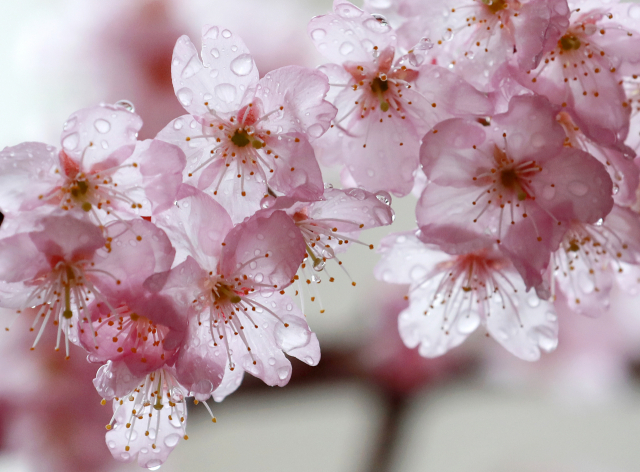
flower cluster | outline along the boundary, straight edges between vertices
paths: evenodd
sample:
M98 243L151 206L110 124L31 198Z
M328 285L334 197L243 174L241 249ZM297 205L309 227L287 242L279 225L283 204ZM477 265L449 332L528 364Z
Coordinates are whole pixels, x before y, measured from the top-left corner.
M222 26L203 26L201 53L185 35L177 40L170 66L176 98L187 113L169 122L154 139L138 141L142 121L129 101L77 110L64 124L59 148L29 141L0 151L0 306L32 318L33 350L45 332L56 331L56 348L71 356L71 343L82 348L99 368L93 386L114 407L105 442L115 459L151 468L161 465L186 434L187 398L202 402L216 422L206 400L220 401L237 389L246 371L271 386L285 386L293 374L288 355L314 366L320 361L319 342L287 287L298 281L310 285L332 260L358 240L361 230L392 224L391 196L419 195L416 211L418 230L386 236L374 275L387 283L410 284L409 305L399 315L399 330L404 343L426 357L439 356L461 343L480 326L519 359L535 360L558 345L557 305L592 317L606 311L613 284L636 291L640 261L639 169L634 159L640 146L640 34L632 29L640 14L640 5L588 0L366 0L364 10L344 0L335 0L332 13L311 19L308 36L330 62L315 70L289 65L260 76L253 58L242 40ZM340 168L343 190L324 183L319 163Z
M640 34L632 29L640 7L634 4L555 0L445 0L436 2L367 0L366 7L372 11L382 11L398 24L394 39L416 66L440 67L484 94L492 111L480 114L467 97L466 114L438 121L415 144L422 170L415 173L417 231L389 235L383 242L375 276L386 282L410 284L409 305L399 316L399 333L408 347L417 347L424 357L439 356L461 343L480 326L514 356L530 361L557 347L558 312L569 310L592 317L606 312L614 283L634 291L640 259L640 219L637 202L639 172L637 164L639 111L637 106ZM449 100L467 96L467 91L448 95ZM387 130L389 143L397 135L392 129Z
M339 190L325 184L311 143L329 128L337 110L325 98L330 85L325 74L293 65L273 71L260 80L253 58L241 40L225 28L207 26L203 28L201 57L187 36L178 39L171 66L176 96L188 114L172 121L155 139L137 141L142 122L130 102L96 106L73 113L63 126L60 148L31 142L5 148L0 154L0 207L4 216L0 246L0 305L32 318L33 350L46 333L55 333L55 350L63 349L69 359L72 343L87 351L88 361L101 364L93 384L105 403L113 403L113 418L107 426L106 443L114 458L149 468L160 466L186 434L187 398L204 403L212 397L218 402L238 388L246 371L272 386L286 386L293 372L288 355L314 366L321 360L318 340L287 289L296 279L307 280L348 247L362 230L392 223L389 195L356 188Z

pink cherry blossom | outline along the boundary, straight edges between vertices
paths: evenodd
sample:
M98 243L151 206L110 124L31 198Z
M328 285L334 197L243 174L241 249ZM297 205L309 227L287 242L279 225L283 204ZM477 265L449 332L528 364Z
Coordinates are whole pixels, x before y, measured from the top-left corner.
M86 316L80 321L80 342L89 352L89 360L94 362L114 361L113 369L120 369L119 362L124 363L132 377L142 377L161 367L175 357L187 330L186 315L172 309L173 305L166 300L143 290L144 281L155 273L168 270L171 266L175 252L166 234L151 223L141 219L126 223L118 223L109 227L110 233L116 235L109 243L109 251L98 255L95 265L104 279L101 284L101 297L94 300L86 309ZM112 390L120 390L116 385Z
M555 250L566 224L574 220L592 224L607 215L613 205L611 180L601 163L586 152L564 146L564 131L556 121L554 108L543 97L522 96L511 99L508 113L493 116L489 127L469 119L453 119L440 123L424 137L421 149L421 163L430 182L424 191L416 209L422 241L439 244L450 253L468 253L497 242L512 254L528 254L515 265L525 278L528 287L541 283L539 272L545 268L551 251ZM535 264L531 271L525 266Z
M359 188L338 189L328 186L325 190L321 200L310 202L300 202L288 197L280 197L274 200L270 197L262 203L268 209L261 210L258 214L267 215L279 210L284 210L290 216L305 240L308 259L301 265L304 270L307 265L317 271L322 271L327 261L335 259L341 264L336 254L346 250L350 242L362 243L357 239L360 231L391 224L396 216L390 206L391 198L386 192L382 191L375 194Z
M608 309L610 302L610 293L618 277L630 277L626 270L628 263L634 266L640 264L640 216L630 209L615 205L603 221L592 224L575 222L570 225L558 249L553 255L548 268L549 285L553 292L554 298L557 291L563 292L568 308L579 314L595 317L600 315Z
M640 170L633 160L635 153L631 148L624 146L620 149L603 146L585 136L573 121L570 114L563 111L558 114L558 121L563 127L566 133L565 144L585 151L589 153L605 165L613 183L614 201L618 204L626 206L633 204L636 199L636 191L640 182Z
M13 213L47 207L50 212L52 206L91 214L96 222L103 224L113 219L112 213L121 213L125 218L138 213L148 214L171 201L180 183L185 158L180 149L169 144L157 141L148 141L137 144L136 137L142 123L139 117L120 105L103 105L81 110L71 115L65 125L61 138L62 150L58 152L52 147L42 143L25 143L3 150L0 154L0 164L2 168L2 190L0 194L0 205L5 212Z
M187 343L194 347L206 345L202 350L224 349L226 354L217 357L217 362L227 363L230 370L240 369L260 378L270 385L285 385L291 376L291 366L284 353L297 357L311 365L318 364L320 353L316 335L309 329L304 316L283 290L291 283L305 255L304 239L290 217L282 211L276 211L265 217L258 214L231 229L231 221L224 209L208 195L193 189L184 192L185 198L178 200L176 206L157 216L157 223L176 239L182 239L178 251L185 260L169 272L152 277L146 284L148 289L163 296L171 297L175 306L189 314L189 322L192 327ZM180 363L184 361L185 371L193 369L193 362L216 361L206 352L187 357L179 357L175 367L179 373L182 369ZM220 376L202 383L214 390L224 378ZM230 380L225 388L233 390L237 386Z
M86 221L76 219L70 216L49 216L37 222L38 230L16 234L0 240L0 258L3 262L0 269L0 291L3 295L0 303L4 307L15 309L19 313L30 307L37 307L36 317L31 328L32 332L40 324L33 348L38 342L48 322L52 321L58 332L56 350L60 347L61 334L65 335L65 345L67 356L69 355L68 341L77 342L77 324L79 320L78 312L86 308L86 300L90 293L96 294L95 284L97 271L94 263L96 252L105 246L106 241L99 228Z
M640 68L640 34L618 23L617 16L610 11L611 7L603 7L587 1L587 7L573 10L570 25L553 50L547 53L538 67L524 74L514 74L522 84L535 92L547 96L552 103L568 108L576 124L587 137L603 145L622 149L629 127L630 108L621 81L621 72L633 64Z
M153 468L161 465L180 441L189 438L186 434L187 409L185 401L188 392L176 379L173 369L166 367L147 375L131 394L123 398L113 400L114 415L106 433L106 443L114 458L122 462L131 462L136 460L140 467Z
M385 190L403 197L411 191L417 166L420 137L437 122L453 116L472 114L490 115L492 108L488 98L453 73L429 63L424 56L429 44L421 43L406 55L395 58L396 34L386 22L367 14L350 3L335 0L333 13L316 17L309 22L308 31L318 50L334 63L322 66L321 70L328 75L333 86L341 91L332 99L339 111L332 129L325 135L313 143L320 160L326 164L341 163L359 186L379 190Z
M437 251L421 242L414 233L391 234L383 240L381 247L383 258L376 267L376 276L382 280L394 283L412 283L409 294L410 306L399 315L399 330L404 343L410 348L419 347L420 354L425 357L437 357L459 345L482 324L488 334L514 355L525 360L534 361L540 357L540 351L552 351L557 345L557 317L551 311L551 305L532 294L527 294L522 280L507 258L494 248L453 256Z
M328 89L327 78L319 72L296 66L289 66L272 71L259 81L254 61L242 40L226 29L208 25L203 28L202 40L203 46L201 59L190 40L184 35L176 44L172 66L172 77L178 100L190 114L174 120L159 134L159 138L181 146L188 157L186 172L188 181L209 192L228 209L237 223L259 209L259 202L268 192L268 186L279 192L309 199L315 198L322 193L322 177L309 141L324 134L335 114L335 108L323 99Z
M397 8L403 20L399 32L401 45L408 49L418 42L422 36L428 38L434 43L433 56L441 66L451 66L453 70L481 89L489 89L491 78L498 67L509 60L525 71L536 67L544 53L553 49L569 23L569 9L566 0L492 1L486 0L440 0L428 2L406 1L397 2ZM375 4L368 7L373 13Z

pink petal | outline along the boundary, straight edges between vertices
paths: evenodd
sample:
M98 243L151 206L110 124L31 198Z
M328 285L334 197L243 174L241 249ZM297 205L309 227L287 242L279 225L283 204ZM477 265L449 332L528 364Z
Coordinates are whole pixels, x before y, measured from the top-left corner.
M368 229L392 224L395 216L390 204L390 199L382 192L375 194L359 188L343 189L328 188L324 192L324 199L309 204L308 211L308 218L319 221L336 228L338 233L354 233L364 229Z
M139 116L118 105L104 105L82 109L71 115L66 122L61 137L62 148L66 155L78 163L83 161L83 169L89 169L96 171L117 166L133 152L133 147L137 140L137 134L142 126L142 121Z
M373 61L374 45L380 50L395 47L396 37L392 29L350 3L341 1L335 1L333 7L333 14L317 16L308 23L308 31L319 52L333 62L338 63L349 61L363 63Z
M382 255L374 270L374 274L377 279L388 283L403 284L419 284L432 269L440 262L447 260L450 256L443 252L434 250L420 240L414 231L399 233L392 233L383 238L376 251Z
M228 364L227 364L222 381L216 390L212 394L214 401L219 402L223 401L227 396L236 391L242 382L244 375L244 370L237 365L233 370L230 369Z
M277 211L268 217L261 217L257 215L238 225L229 232L225 240L220 262L220 272L228 280L232 280L236 277L247 276L257 288L264 286L272 287L281 290L290 284L306 253L304 238L292 220L287 214L281 211Z
M32 143L28 142L11 147L7 147L0 152L0 209L4 212L12 212L44 204L38 199L39 195L46 195L56 187L62 180L60 174L56 174L55 170L60 168L56 149L43 143Z
M190 255L195 258L204 267L215 269L221 252L223 239L233 226L230 216L221 205L208 195L196 189L185 184L178 193L176 204L156 216L155 221L156 225L167 233L176 250L176 262L182 262Z
M109 361L99 369L93 382L98 394L108 401L112 400L116 397L122 398L134 390L143 381L145 377L135 376L130 372L125 363L121 362L115 362Z
M268 182L275 190L289 196L305 200L316 200L323 194L323 185L322 175L315 156L314 151L305 135L298 133L290 133L286 136L272 136L265 140L265 145L273 151L273 155L278 155L278 160L267 154L266 158L274 172Z
M216 346L210 345L211 336L207 322L200 325L195 318L190 323L188 336L181 348L175 364L176 378L181 384L191 392L202 396L208 396L221 384L227 363L227 353L224 346L220 343Z
M34 243L31 238L29 233L20 233L0 240L0 280L10 283L31 280L40 274L51 270L49 260L46 256Z
M147 198L151 201L153 212L157 213L172 206L176 198L179 188L182 183L182 173L186 164L186 158L184 152L177 146L158 140L147 140L136 149L136 159L139 164L141 173L143 177L143 185Z
M52 267L61 259L66 261L73 262L80 260L91 260L97 250L104 246L105 240L100 229L88 221L80 220L70 216L63 216L59 217L51 216L42 219L42 227L43 231L30 233L31 239L38 250L49 260Z
M568 221L575 219L589 223L594 223L605 216L611 211L613 204L611 179L603 165L590 155L580 150L569 148L565 148L544 165L543 169L531 184L539 198L535 199L539 205L553 215L557 220Z
M198 55L196 49L187 36L180 37L175 46L171 70L174 89L179 101L188 112L197 116L206 116L213 110L224 113L236 111L249 101L253 95L258 79L258 71L254 61L243 41L227 29L218 26L206 25L202 27L202 61Z
M324 99L329 89L328 78L321 72L297 66L287 66L270 72L259 82L256 93L256 99L260 99L265 113L283 108L281 113L277 113L269 117L261 126L279 133L285 132L306 133L311 140L317 138L326 132L337 112L334 106Z

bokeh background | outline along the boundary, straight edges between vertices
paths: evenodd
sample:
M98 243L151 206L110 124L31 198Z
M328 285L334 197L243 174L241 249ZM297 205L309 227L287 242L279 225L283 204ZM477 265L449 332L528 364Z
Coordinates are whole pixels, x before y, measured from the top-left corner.
M190 405L188 424L189 440L181 444L161 469L165 471L294 472L460 472L639 472L640 466L640 299L614 295L611 310L598 319L561 317L560 348L533 365L513 358L481 333L443 358L428 360L403 347L395 326L407 287L385 285L374 280L371 272L379 256L364 247L355 247L342 259L356 286L336 267L329 267L337 282L315 284L311 291L323 302L305 300L305 312L322 345L322 361L313 368L294 360L293 378L287 388L271 388L248 376L239 390L220 404L211 404L218 421L214 425L203 407ZM186 33L198 44L202 23L221 24L239 34L249 47L262 74L290 63L315 67L323 62L305 33L309 18L330 11L330 0L1 0L0 13L0 148L31 140L57 144L63 121L75 110L101 102L132 101L145 123L140 138L152 138L166 123L183 112L173 93L170 75L171 53L177 37ZM103 406L91 383L98 366L87 364L79 347L68 362L52 351L53 339L45 340L32 352L27 320L17 320L9 333L0 333L0 471L137 471L137 465L113 462L104 442L104 427L111 415L110 406ZM397 215L393 226L364 233L362 240L376 244L387 232L413 229L415 200L412 196L392 202ZM325 168L325 180L339 186L338 173ZM9 325L13 315L2 311L0 322Z

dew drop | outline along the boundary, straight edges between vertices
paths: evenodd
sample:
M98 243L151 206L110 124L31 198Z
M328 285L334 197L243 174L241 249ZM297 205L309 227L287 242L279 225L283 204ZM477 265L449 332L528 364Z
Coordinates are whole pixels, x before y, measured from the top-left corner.
M227 39L231 37L232 35L232 33L228 30L226 29L222 31L222 36Z
M347 41L347 42L342 43L342 44L339 49L340 53L345 56L349 55L354 49L354 47L352 43Z
M194 55L189 61L183 70L181 76L184 79L188 79L194 76L204 68L198 56Z
M362 11L353 5L347 3L338 4L340 5L337 7L336 12L341 18L349 19L357 17L361 15Z
M288 376L290 372L290 369L287 367L283 367L277 370L278 376L281 380L285 380Z
M305 346L309 343L311 335L305 323L296 317L291 316L287 316L282 320L289 325L285 328L284 323L278 323L274 333L276 343L279 348L286 352L298 348Z
M268 359L268 362L270 366L274 366L276 363L275 357L274 359L273 357Z
M103 119L98 119L94 122L94 126L98 132L99 132L103 134L110 132L111 126L109 122Z
M216 59L220 57L220 53L218 49L216 48L212 48L210 52L211 56Z
M253 60L250 54L242 54L233 60L230 65L232 72L239 76L245 76L249 74L253 69Z
M178 443L180 439L181 438L179 434L175 433L168 435L164 440L164 444L168 447L175 447Z
M372 14L373 18L368 19L364 22L364 26L371 31L375 33L382 34L386 33L390 31L390 27L384 16L380 15L373 15ZM381 20L376 17L383 18Z
M71 128L77 123L77 118L75 117L73 117L66 122L65 123L63 127L63 130L66 131Z
M72 133L63 139L62 144L63 148L65 148L65 150L72 151L76 149L79 143L79 137L78 133Z
M569 192L573 194L575 196L582 196L586 195L589 189L589 188L585 183L578 181L573 181L568 184L568 188Z
M320 40L324 38L326 35L326 31L323 29L319 28L312 31L311 34L312 39L316 40Z
M131 113L135 113L135 107L133 103L131 101L122 99L116 102L115 105L125 109Z
M179 130L183 128L184 124L183 120L179 118L174 121L173 126L175 130Z
M324 133L324 129L321 125L316 123L316 124L311 125L307 130L309 135L313 138L319 138Z
M180 102L183 106L187 106L191 105L193 98L193 93L191 89L185 87L177 91L177 97Z
M457 328L460 333L464 334L468 334L473 332L478 327L480 322L479 317L470 315L464 315L460 316L457 324Z
M206 39L213 39L213 40L217 39L219 34L219 30L217 26L213 26L202 36Z

